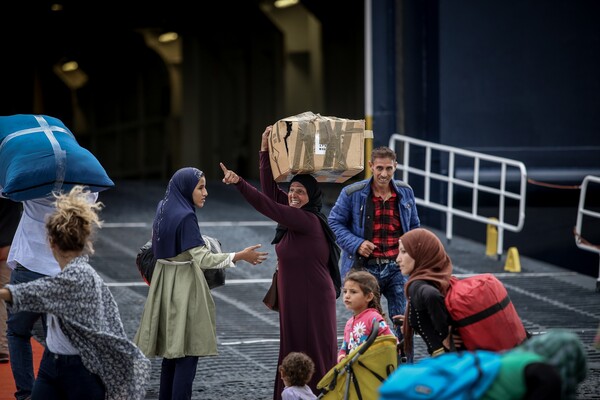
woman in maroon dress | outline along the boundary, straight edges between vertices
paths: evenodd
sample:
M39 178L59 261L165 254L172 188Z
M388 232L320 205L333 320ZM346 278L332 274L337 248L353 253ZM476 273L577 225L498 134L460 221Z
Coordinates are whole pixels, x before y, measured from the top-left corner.
M224 174L223 183L234 184L237 189L256 210L278 223L277 233L273 242L278 258L278 294L280 325L280 347L278 365L289 352L304 352L315 362L315 374L308 384L315 394L320 394L315 385L336 363L337 342L336 333L336 301L341 286L338 266L339 254L334 235L327 224L326 218L321 212L322 194L314 177L307 174L298 174L291 180L289 194L280 189L273 178L268 155L268 140L271 130L269 125L263 134L260 155L260 176L262 193L221 163ZM280 400L284 385L277 370L273 400Z

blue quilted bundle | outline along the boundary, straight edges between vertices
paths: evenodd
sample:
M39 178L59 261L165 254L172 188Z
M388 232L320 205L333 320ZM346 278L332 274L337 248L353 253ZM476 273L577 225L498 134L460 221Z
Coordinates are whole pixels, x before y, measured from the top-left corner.
M44 115L21 114L9 116L0 116L0 183L1 195L15 201L21 201L48 196L55 191L67 191L76 185L83 185L93 192L98 192L114 186L113 182L108 176L102 166L92 153L78 144L73 134L59 119Z

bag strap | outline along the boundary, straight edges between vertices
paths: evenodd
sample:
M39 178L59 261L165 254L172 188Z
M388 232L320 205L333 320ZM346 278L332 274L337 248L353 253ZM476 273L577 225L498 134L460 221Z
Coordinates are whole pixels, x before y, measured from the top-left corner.
M408 358L404 349L404 338L398 343L397 347L398 351L398 365L404 364L408 363Z
M508 294L503 300L477 313L465 318L453 322L454 325L459 328L478 322L502 310L508 306L511 302Z
M359 365L364 368L368 371L374 376L381 382L383 382L386 378L383 377L378 374L374 371L372 370L359 360L358 361L357 360L358 364Z

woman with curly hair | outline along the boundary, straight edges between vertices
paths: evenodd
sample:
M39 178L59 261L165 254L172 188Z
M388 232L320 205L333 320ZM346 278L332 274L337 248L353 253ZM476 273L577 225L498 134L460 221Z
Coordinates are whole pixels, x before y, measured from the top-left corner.
M55 211L46 219L46 231L51 250L61 270L57 275L38 279L30 282L6 286L0 290L0 298L6 301L12 312L25 311L46 313L48 329L45 349L31 395L31 399L144 399L145 388L150 372L150 362L128 338L124 330L117 304L106 284L89 263L88 255L94 253L91 238L96 228L102 226L98 214L103 204L88 201L89 192L81 186L76 186L67 194L56 194Z

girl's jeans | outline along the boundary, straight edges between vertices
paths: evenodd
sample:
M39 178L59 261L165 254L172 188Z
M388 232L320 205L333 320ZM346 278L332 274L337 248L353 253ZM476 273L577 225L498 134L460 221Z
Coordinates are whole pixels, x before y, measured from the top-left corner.
M93 400L103 400L105 397L105 388L99 376L88 371L83 364L79 355L63 355L55 354L46 349L44 353L33 389L32 396L32 400L76 400L80 399Z

